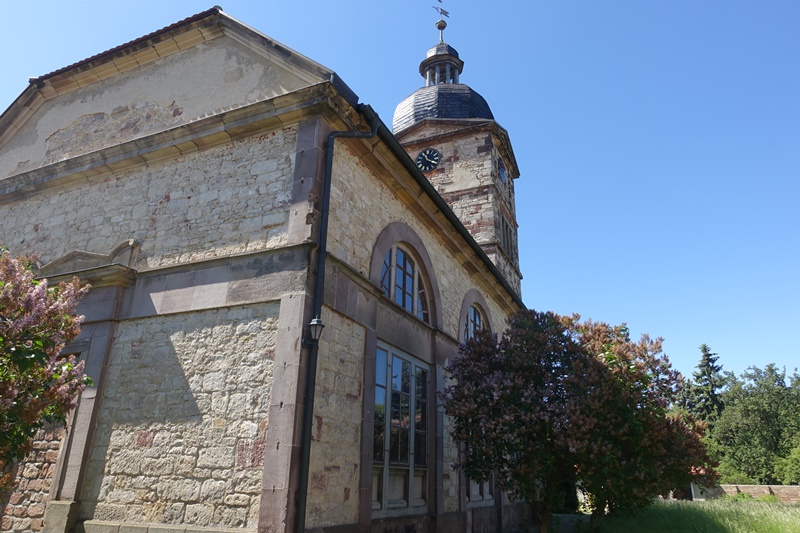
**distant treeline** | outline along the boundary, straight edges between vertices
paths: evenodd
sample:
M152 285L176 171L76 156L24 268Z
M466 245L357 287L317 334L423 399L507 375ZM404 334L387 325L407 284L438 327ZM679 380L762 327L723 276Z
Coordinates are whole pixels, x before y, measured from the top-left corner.
M790 375L772 363L760 368L753 366L739 376L724 371L717 354L712 352L709 346L704 344L700 347L701 359L691 379L685 379L676 403L676 409L685 411L707 424L705 440L710 455L719 462L720 483L736 484L800 484L800 378L796 369Z

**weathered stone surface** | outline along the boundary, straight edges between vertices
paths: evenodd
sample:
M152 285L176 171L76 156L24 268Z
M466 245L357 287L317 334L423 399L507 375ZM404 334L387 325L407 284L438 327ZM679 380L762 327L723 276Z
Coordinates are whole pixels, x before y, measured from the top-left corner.
M251 496L259 494L263 446L256 439L259 429L267 424L278 307L276 303L250 306L131 321L121 324L106 376L107 386L98 424L99 439L91 457L81 511L82 518L162 523L187 523L215 527L253 527L246 510L242 513L242 502L251 503ZM229 410L230 401L220 404L214 397L231 398L231 391L248 391L234 399L243 409ZM251 504L258 506L256 497Z
M368 274L373 246L382 230L390 223L401 220L410 226L422 239L433 262L434 274L438 282L443 319L442 330L455 339L459 338L459 324L460 306L465 295L471 288L477 288L486 295L492 322L499 328L504 327L504 319L508 313L508 303L490 297L479 275L465 272L463 257L455 255L433 228L429 225L386 183L384 178L372 175L370 171L345 145L337 145L332 185L331 234L329 238L329 253L346 263L366 277ZM359 217L358 223L352 218L358 213L370 213L370 217Z
M311 457L307 518L307 526L314 527L354 523L358 522L358 499L348 495L357 493L359 482L362 396L361 387L363 376L363 356L365 345L365 331L362 326L337 314L331 313L325 316L326 328L320 341L317 389L315 397L315 424L312 435L313 441Z
M290 157L296 138L296 126L285 129L123 172L44 191L33 197L1 207L4 244L17 253L37 252L45 264L76 249L107 254L125 239L135 238L141 246L137 264L131 266L140 271L199 260L273 248L285 244L290 198L285 194L256 194L260 188L291 191L293 161ZM173 297L179 297L180 288L176 288Z
M0 500L0 515L2 519L0 523L0 532L28 531L34 527L33 519L38 520L37 524L41 524L41 519L45 514L46 505L49 499L49 493L62 439L65 433L64 428L50 428L38 431L32 444L32 450L16 470L16 489Z

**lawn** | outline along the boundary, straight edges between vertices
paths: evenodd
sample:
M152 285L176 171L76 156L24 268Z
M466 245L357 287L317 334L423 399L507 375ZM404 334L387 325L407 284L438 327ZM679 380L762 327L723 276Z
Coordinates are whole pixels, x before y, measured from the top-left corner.
M631 516L609 517L601 522L593 531L599 533L624 533L631 532L660 533L800 533L800 506L752 500L719 499L702 502L672 501L661 501L641 513Z

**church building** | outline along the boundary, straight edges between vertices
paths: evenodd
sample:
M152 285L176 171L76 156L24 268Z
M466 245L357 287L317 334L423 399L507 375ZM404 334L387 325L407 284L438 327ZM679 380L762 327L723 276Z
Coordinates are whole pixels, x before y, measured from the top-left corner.
M398 105L390 128L336 73L214 8L31 81L0 118L0 243L14 254L39 254L39 275L55 282L76 276L93 287L78 309L86 317L81 336L64 350L83 359L94 384L82 394L66 426L40 431L31 454L14 468L18 488L0 501L0 532L172 533L183 532L452 532L515 531L527 517L524 506L510 501L489 482L475 484L454 467L460 455L437 397L447 380L447 363L478 328L502 333L507 316L522 308L514 187L519 171L507 132L495 121L487 101L462 81L464 62L444 38L445 21L438 21L439 40L422 59L417 74L409 64L409 88L420 87Z

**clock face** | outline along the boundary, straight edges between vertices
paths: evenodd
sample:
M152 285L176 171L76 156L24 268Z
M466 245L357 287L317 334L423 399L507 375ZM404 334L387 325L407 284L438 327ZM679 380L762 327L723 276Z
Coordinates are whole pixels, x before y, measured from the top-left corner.
M417 167L423 172L428 172L436 168L441 160L441 156L440 152L433 148L426 148L419 153L415 160Z

